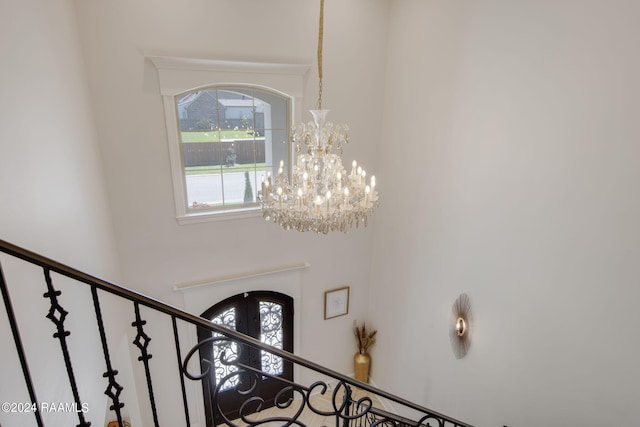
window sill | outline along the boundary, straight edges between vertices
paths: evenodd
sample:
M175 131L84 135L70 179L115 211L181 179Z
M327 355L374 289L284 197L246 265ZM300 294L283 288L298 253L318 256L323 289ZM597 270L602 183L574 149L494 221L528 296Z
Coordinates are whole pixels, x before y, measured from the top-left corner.
M250 218L258 218L262 216L260 207L250 207L248 208L241 208L232 210L218 211L210 211L198 213L192 213L176 217L177 220L180 225L184 225L209 222L230 220Z

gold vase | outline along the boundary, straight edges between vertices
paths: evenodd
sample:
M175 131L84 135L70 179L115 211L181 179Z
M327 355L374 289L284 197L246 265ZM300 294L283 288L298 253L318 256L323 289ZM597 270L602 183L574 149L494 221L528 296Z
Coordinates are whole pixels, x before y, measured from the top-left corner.
M354 356L355 379L364 383L368 383L369 379L369 375L371 362L371 358L369 354L365 353L356 353Z

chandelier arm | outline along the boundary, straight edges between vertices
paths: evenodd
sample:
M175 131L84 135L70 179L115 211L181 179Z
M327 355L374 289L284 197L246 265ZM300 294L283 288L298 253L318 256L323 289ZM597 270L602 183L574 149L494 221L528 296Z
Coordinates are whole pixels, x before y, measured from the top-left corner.
M317 109L320 110L322 109L322 101L323 83L322 62L323 44L324 10L324 0L320 0L319 28L318 37L318 46L317 53L318 69L319 83L318 96Z

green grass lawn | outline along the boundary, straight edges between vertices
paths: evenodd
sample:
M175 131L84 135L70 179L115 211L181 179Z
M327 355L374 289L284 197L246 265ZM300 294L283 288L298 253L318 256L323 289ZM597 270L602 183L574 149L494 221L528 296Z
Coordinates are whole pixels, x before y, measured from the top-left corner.
M239 164L232 166L228 167L223 165L205 166L194 166L185 168L185 175L211 174L215 174L233 172L239 172L252 171L255 169L259 173L266 170L266 163L258 163L256 164Z
M214 142L218 142L222 139L253 139L254 135L253 132L242 130L212 130L210 131L185 131L181 132L182 136L182 142L185 143ZM263 136L258 136L257 139L263 139Z

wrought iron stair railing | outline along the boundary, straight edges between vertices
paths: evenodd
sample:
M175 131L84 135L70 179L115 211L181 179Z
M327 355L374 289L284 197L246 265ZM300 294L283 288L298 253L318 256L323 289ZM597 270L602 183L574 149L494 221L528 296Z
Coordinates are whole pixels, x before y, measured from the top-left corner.
M173 370L179 378L180 390L176 393L181 401L175 407L184 413L180 417L184 426L198 425L193 407L203 409L192 402L194 394L187 391L191 381L203 381L204 385L200 390L210 391L210 411L217 417L207 422L232 426L261 425L306 426L306 413L325 417L324 423L338 427L374 426L381 425L392 426L471 427L470 425L381 390L288 352L272 347L252 338L128 289L77 270L7 242L0 239L0 251L12 260L16 259L42 270L42 288L49 305L48 313L41 313L54 324L53 338L58 341L64 362L65 378L72 392L78 427L88 427L92 423L85 408L79 385L89 379L76 375L78 363L85 363L84 358L70 351L69 340L72 332L65 323L70 314L65 308L64 297L76 300L86 295L86 291L64 296L56 286L52 272L72 281L74 285L89 286L90 298L86 303L93 306L93 315L83 321L95 326L104 360L104 394L108 396L108 406L119 427L129 425L123 416L123 409L127 403L122 400L123 387L118 381L118 367L114 365L107 337L109 322L105 322L103 309L105 294L111 294L130 305L131 312L119 314L132 318L130 324L136 333L132 349L138 354L139 368L144 372L145 404L138 405L150 408L151 414L146 416L157 427L164 424L158 413L158 397L168 391L154 386L154 378L163 377ZM32 421L39 427L47 425L43 416L43 402L38 401L38 391L31 374L36 357L31 357L26 353L21 329L11 297L12 290L6 280L2 264L0 264L0 286L9 325L29 399L21 408L3 408L4 423L11 427L7 409L27 409L26 405L31 405ZM269 374L243 362L239 354L249 348L270 353L301 369L309 370L328 380L316 381L307 386ZM176 364L171 366L154 367L150 364L151 354L148 320L152 311L170 320ZM282 384L281 390L275 397L269 415L262 415L263 399L251 395L261 378L274 378ZM231 383L240 403L236 419L229 418L217 400L217 395L225 386ZM213 345L223 346L234 342L237 350L234 354L220 353L220 360L197 360L201 349ZM184 351L184 329L183 324L193 331L198 328L211 331L213 336ZM211 371L217 366L225 366L226 377L216 380ZM330 402L326 408L318 406L314 399L319 396ZM15 286L37 286L30 281ZM230 381L232 377L242 381Z

